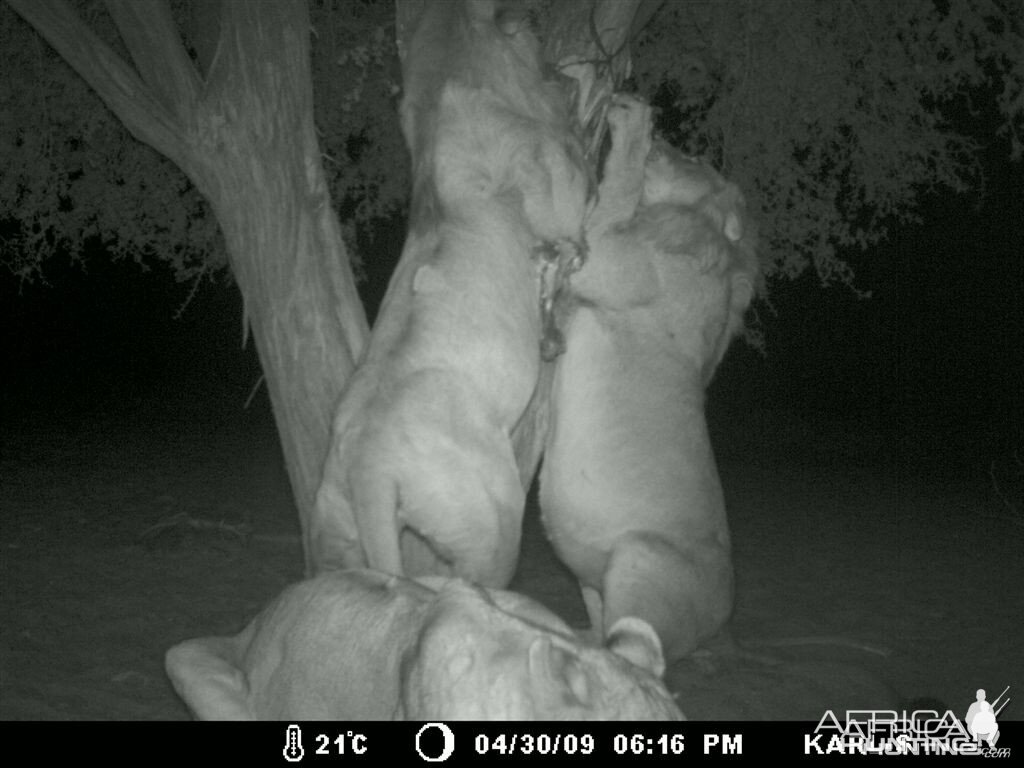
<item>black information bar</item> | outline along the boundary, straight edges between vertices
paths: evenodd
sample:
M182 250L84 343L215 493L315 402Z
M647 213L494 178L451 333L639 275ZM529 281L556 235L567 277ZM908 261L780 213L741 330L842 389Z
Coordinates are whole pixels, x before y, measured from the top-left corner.
M511 765L515 764L584 765L620 762L625 765L701 763L760 764L771 761L845 765L895 761L910 764L989 759L1006 766L1024 756L1024 722L1001 722L999 736L994 747L949 731L866 735L810 722L560 723L425 723L390 722L202 723L3 722L0 726L2 742L32 760L101 760L103 765L143 764L173 760L188 764L214 764L256 766L369 766L392 762L402 765Z

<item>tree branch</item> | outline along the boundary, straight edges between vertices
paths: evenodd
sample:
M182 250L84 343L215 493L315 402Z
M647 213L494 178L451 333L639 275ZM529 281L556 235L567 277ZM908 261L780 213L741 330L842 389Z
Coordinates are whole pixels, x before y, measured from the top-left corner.
M171 113L182 119L191 113L200 95L201 81L182 44L177 25L171 16L167 0L107 0L106 5L122 37L143 80L152 92Z
M575 79L578 84L576 116L589 158L595 162L606 128L604 118L610 96L629 74L631 66L628 37L640 0L590 0L585 3L574 0L558 0L552 5L547 23L544 44L544 59L555 64L562 73Z
M396 30L395 34L396 44L400 60L404 63L408 40L416 22L425 9L425 0L395 0L395 15L396 19L395 26Z
M126 62L84 24L70 6L62 0L7 0L13 9L38 31L91 87L137 139L151 146L186 170L191 165L184 141L180 122L166 109Z

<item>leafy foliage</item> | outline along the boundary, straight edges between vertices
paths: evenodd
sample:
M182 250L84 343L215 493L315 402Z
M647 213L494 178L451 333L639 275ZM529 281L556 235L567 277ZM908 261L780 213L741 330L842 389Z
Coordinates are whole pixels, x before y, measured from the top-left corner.
M47 259L60 252L83 261L91 254L134 259L142 265L154 257L170 263L180 280L193 280L226 266L226 256L213 213L182 172L152 149L134 140L72 69L6 3L0 6L0 122L0 156L4 169L0 182L0 264L20 280L43 277ZM393 33L394 4L380 0L361 2L325 0L311 3L316 118L332 195L352 246L357 226L386 217L402 207L408 195L408 165L396 113L400 77ZM120 48L115 27L99 3L84 0L74 5L89 27L116 50ZM183 31L189 29L189 2L172 4Z
M767 272L795 277L812 263L823 283L852 280L850 268L836 256L837 248L866 248L885 237L889 221L914 218L914 206L922 192L941 186L961 191L980 184L976 142L958 133L950 121L958 96L993 87L1015 158L1021 155L1024 119L1024 6L1016 0L903 0L899 2L780 0L769 2L664 3L635 43L635 73L641 92L655 95L655 103L665 105L660 128L692 154L707 155L744 189L761 225Z
M356 228L388 218L406 204L410 185L407 152L398 127L397 110L401 81L395 41L394 2L352 2L348 0L317 0L310 8L314 29L312 64L315 94L315 117L324 150L324 159L333 200L338 204L349 250L355 254Z
M993 92L1015 158L1024 147L1024 5L1016 0L866 0L744 2L664 2L633 45L638 89L663 108L661 130L692 154L704 154L744 188L761 226L765 265L769 275L795 277L812 264L822 281L851 281L851 269L837 257L837 248L868 248L885 236L887 222L914 217L914 204L926 190L941 187L964 190L980 183L975 140L956 131L950 117L974 92ZM0 6L0 212L0 264L21 280L40 276L48 257L61 251L76 258L96 250L145 263L154 257L169 262L181 279L195 279L226 264L214 216L181 172L157 153L133 140L80 79L6 4ZM331 192L352 248L355 232L400 211L408 196L408 164L396 114L400 75L394 43L394 6L390 0L311 0L316 115ZM76 7L90 27L117 49L116 31L98 2L77 0ZM186 31L191 0L172 4Z
M223 265L223 250L217 247L217 225L199 194L173 164L132 138L100 100L36 32L6 5L0 6L0 88L0 160L4 169L0 182L0 264L21 280L40 276L47 258L61 251L78 260L86 249L104 250L116 259L131 257L143 265L151 258L170 261L184 280L206 270L207 255L214 253ZM80 9L92 29L113 43L117 35L110 20L90 2Z

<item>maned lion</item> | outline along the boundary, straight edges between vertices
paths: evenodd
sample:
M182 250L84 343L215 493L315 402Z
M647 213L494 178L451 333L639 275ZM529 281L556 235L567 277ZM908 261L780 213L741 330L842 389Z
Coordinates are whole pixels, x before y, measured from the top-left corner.
M656 629L670 662L693 651L698 642L717 631L732 611L733 585L729 534L723 497L704 417L704 390L752 298L758 266L740 192L707 165L686 158L663 143L651 150L649 107L621 96L608 113L613 143L599 192L600 200L586 231L591 253L582 270L571 277L571 300L565 331L567 351L557 364L552 396L552 413L541 477L541 505L545 527L559 556L579 578L593 629L604 635L624 617L640 617Z
M524 24L504 19L499 27L493 1L429 3L415 24L404 62L406 90L402 106L402 124L413 158L414 183L410 232L362 362L341 397L307 544L314 573L333 567L368 567L398 575L457 575L486 586L505 586L512 576L518 555L524 494L510 436L530 402L539 378L541 332L539 251L580 239L588 189L588 176L570 126L562 90L542 80L536 42Z
M539 604L517 594L480 589L459 580L424 579L424 584L371 571L334 571L289 587L238 635L187 640L167 651L166 668L176 690L199 720L441 720L684 719L660 678L664 665L658 640L651 628L636 621L624 629L625 639L646 648L645 669L605 649L584 645L560 619Z

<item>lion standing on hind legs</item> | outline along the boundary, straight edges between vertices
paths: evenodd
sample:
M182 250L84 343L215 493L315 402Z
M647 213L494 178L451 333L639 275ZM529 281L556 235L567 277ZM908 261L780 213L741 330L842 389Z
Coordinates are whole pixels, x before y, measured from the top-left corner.
M589 182L581 153L570 130L565 96L557 86L542 80L537 43L521 19L503 16L493 1L428 3L414 22L404 61L402 127L412 155L414 183L409 236L381 307L365 356L342 395L306 546L314 573L336 568L369 568L401 576L456 575L486 586L502 587L511 579L517 562L525 497L510 436L530 403L539 377L541 332L539 246L553 243L570 256L581 235Z
M660 141L652 149L649 107L620 95L609 112L612 145L599 192L599 202L586 228L590 253L582 270L572 276L565 334L567 351L557 364L552 394L552 413L541 477L541 507L545 527L557 553L579 579L592 628L613 649L627 656L644 652L631 646L639 635L628 632L638 618L652 626L660 637L668 663L686 656L724 624L732 610L733 582L729 533L722 493L704 417L704 389L741 323L757 278L757 262L740 192L705 164L686 158Z

